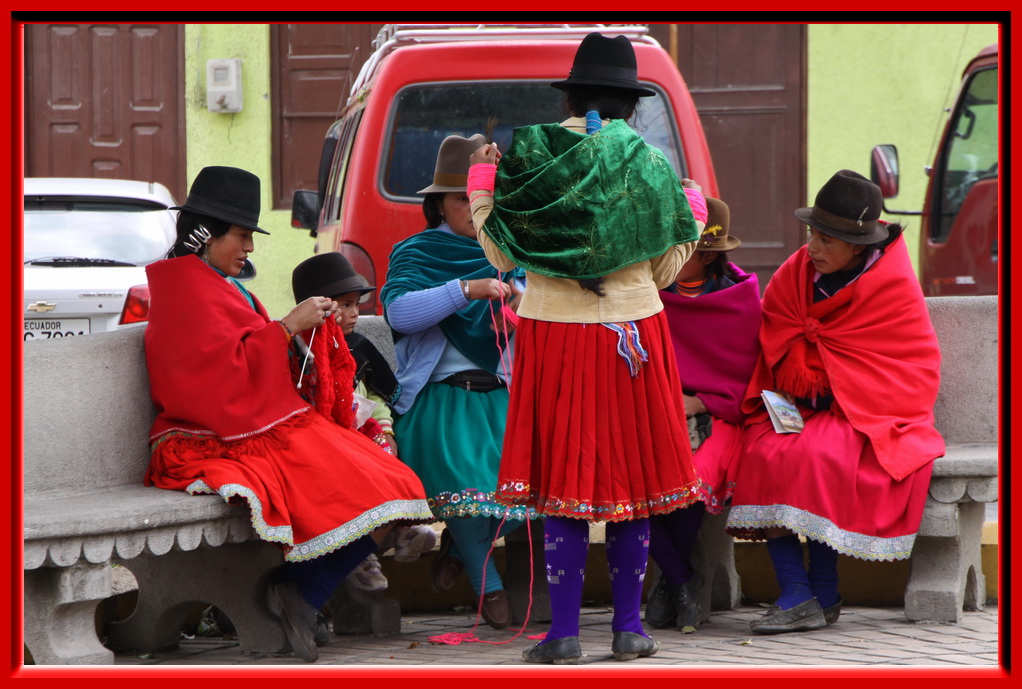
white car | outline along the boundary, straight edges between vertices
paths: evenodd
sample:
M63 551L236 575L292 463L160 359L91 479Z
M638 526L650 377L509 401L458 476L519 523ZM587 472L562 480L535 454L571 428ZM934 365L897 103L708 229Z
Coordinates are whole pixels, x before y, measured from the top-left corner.
M25 342L110 331L148 321L149 296L144 266L163 258L174 243L177 212L168 209L177 204L167 188L159 183L129 180L78 178L25 178L24 183L24 338Z

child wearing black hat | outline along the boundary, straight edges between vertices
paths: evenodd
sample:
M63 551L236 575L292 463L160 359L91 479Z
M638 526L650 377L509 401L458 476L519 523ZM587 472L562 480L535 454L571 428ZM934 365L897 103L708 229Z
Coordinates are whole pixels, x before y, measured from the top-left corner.
M314 332L306 335L311 343L301 334L294 336L295 347L292 351L292 371L300 395L318 409L330 404L321 387L330 383L325 377L332 377L336 386L343 378L329 375L336 367L339 339L343 339L354 362L352 377L354 388L353 427L376 442L385 452L397 456L397 443L394 436L392 406L401 394L400 386L386 359L369 339L355 331L359 313L359 304L374 290L343 255L335 251L312 256L295 267L292 274L293 291L297 303L314 294L325 295L334 301L333 320L325 326L317 344ZM429 525L395 527L390 537L381 544L380 552L395 547L394 559L399 562L412 562L436 544L436 533ZM388 584L375 554L371 554L349 575L349 583L362 590L377 591L386 589Z

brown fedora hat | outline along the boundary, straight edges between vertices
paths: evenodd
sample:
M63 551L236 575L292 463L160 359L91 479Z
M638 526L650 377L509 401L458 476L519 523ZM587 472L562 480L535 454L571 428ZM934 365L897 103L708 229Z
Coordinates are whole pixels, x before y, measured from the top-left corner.
M457 135L452 135L445 138L441 144L438 152L432 184L415 193L419 194L457 192L465 192L467 188L467 181L469 165L469 158L471 154L487 143L483 134L475 134L468 138Z
M707 218L704 229L696 246L697 251L711 251L724 252L732 250L741 245L741 240L729 234L729 207L722 200L706 196Z
M852 244L863 245L874 244L888 238L888 230L878 221L882 208L882 197L880 188L861 174L850 170L839 170L825 183L816 196L814 206L797 209L794 214L800 221L825 234Z

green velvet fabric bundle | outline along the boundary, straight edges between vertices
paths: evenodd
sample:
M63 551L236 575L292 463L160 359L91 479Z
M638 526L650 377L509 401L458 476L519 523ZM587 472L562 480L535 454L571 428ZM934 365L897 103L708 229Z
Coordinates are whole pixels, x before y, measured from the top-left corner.
M684 190L665 156L657 148L648 145L623 120L615 120L591 135L580 134L553 123L516 128L511 145L498 166L494 194L494 208L483 229L516 264L532 272L548 276L576 279L596 278L664 253L673 245L698 240L697 227Z

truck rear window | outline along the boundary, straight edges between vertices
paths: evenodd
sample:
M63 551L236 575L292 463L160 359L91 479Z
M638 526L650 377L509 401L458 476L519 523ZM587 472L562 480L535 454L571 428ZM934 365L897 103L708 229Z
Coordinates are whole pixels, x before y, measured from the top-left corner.
M567 116L563 103L563 93L545 82L490 82L421 84L402 89L395 98L384 156L382 185L385 196L417 203L422 202L415 192L431 184L437 152L443 139L452 134L467 136L482 132L503 150L509 147L514 127L532 124L562 122ZM646 142L660 149L670 161L679 177L686 176L676 125L665 98L659 93L655 96L640 99L639 111L631 124ZM655 90L655 85L643 84Z

